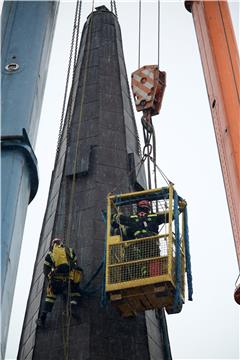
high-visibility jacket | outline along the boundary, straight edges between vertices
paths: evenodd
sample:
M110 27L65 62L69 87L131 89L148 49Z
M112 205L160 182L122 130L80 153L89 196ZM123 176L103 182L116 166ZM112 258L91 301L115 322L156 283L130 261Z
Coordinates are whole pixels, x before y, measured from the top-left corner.
M169 217L167 213L157 213L153 214L146 214L146 216L142 217L141 217L137 215L133 215L129 217L124 215L118 215L117 220L120 224L127 226L128 238L137 238L157 235L158 233L159 225L166 223L169 221Z
M65 246L54 245L53 250L49 251L45 258L44 265L44 273L46 276L52 272L57 270L60 269L59 273L63 272L64 273L69 272L72 268L77 267L77 258L75 253L73 249L71 248L63 247Z

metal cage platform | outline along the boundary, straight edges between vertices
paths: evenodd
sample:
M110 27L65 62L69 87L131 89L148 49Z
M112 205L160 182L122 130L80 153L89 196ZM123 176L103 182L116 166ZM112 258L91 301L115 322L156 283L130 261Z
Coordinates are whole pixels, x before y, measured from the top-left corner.
M106 291L112 304L117 307L120 312L123 316L132 316L139 312L151 309L166 307L166 310L170 313L176 313L180 311L184 301L185 283L185 260L183 208L186 206L186 202L180 197L174 197L174 189L171 184L169 187L126 194L108 196L107 231L106 268ZM130 238L127 236L126 226L121 225L113 227L113 217L118 218L118 214L122 214L126 217L136 217L137 202L143 199L149 199L151 206L151 214L157 214L163 218L163 222L159 227L158 235L139 238ZM176 301L176 291L178 285L179 295L178 301ZM178 268L178 275L175 269Z

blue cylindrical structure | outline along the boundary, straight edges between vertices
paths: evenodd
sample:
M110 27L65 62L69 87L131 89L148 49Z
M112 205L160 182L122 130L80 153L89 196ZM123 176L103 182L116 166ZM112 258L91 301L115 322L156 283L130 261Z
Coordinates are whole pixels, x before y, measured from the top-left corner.
M2 40L1 61L2 68L1 70L2 86L1 90L2 98L1 169L1 191L2 195L1 204L1 262L2 338L1 351L4 358L8 330L21 245L28 203L35 197L38 185L37 162L33 149L35 145L49 61L59 2L55 1L5 1L3 6L1 36Z

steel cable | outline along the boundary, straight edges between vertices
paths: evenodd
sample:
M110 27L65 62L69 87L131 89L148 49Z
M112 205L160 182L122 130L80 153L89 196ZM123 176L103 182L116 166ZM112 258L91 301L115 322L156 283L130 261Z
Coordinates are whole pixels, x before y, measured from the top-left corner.
M74 18L74 23L73 27L72 34L70 49L68 65L66 82L65 86L63 103L59 129L57 146L56 155L56 159L59 152L60 147L62 138L62 133L65 115L65 112L67 97L69 82L71 70L73 53L74 52L75 40L76 34L78 30L77 29L79 26L80 22L80 18L78 15L79 1L77 0Z
M141 0L139 0L139 26L138 41L138 68L140 68L140 57L141 53L140 55L141 45Z
M117 10L116 1L117 0L113 0L113 2L114 12L117 18L118 18Z
M161 16L160 9L160 0L158 0L158 39L157 37L158 41L157 39L158 43L158 69L160 66L160 14Z

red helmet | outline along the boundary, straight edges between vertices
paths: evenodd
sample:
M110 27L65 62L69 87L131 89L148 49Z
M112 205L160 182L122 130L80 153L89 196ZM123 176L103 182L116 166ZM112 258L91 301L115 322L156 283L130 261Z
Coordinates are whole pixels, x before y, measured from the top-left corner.
M141 210L142 209L148 209L148 212L151 208L151 204L149 200L140 200L137 204L137 208Z

